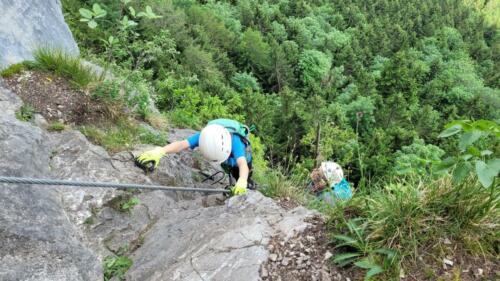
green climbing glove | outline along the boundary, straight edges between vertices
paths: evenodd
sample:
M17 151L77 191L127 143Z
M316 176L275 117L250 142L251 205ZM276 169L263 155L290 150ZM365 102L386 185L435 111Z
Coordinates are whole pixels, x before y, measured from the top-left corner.
M166 154L163 148L159 147L152 150L144 152L137 157L136 161L141 164L146 164L149 162L153 162L154 164L154 169L155 167L156 169L159 164L162 157Z
M237 182L233 188L231 188L231 191L232 195L241 195L246 194L247 190L247 182L245 179L241 178L239 178Z

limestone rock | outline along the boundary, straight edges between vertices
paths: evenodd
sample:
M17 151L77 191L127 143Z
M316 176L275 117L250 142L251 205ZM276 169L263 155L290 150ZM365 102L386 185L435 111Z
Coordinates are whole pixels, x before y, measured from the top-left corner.
M47 187L12 184L0 184L0 241L0 280L97 280L101 278L102 274L100 263L96 256L79 241L79 233L67 218L56 190ZM28 123L19 121L9 112L2 111L0 118L0 153L2 157L0 164L0 175L9 176L36 177L47 177L50 173L47 164L49 160L49 144L42 130ZM13 104L8 105L4 102L11 100L9 92L0 87L0 107L9 109L15 107L15 99Z
M77 45L73 38L69 29L64 20L61 9L60 0L37 1L0 0L0 10L3 14L0 18L0 69L12 64L32 59L34 50L41 47L61 49L70 54L75 55L79 53Z
M143 245L132 256L134 263L128 274L128 279L134 280L259 280L259 267L268 258L267 245L271 237L279 233L274 217L288 217L291 213L282 209L272 200L257 192L250 191L247 195L230 198L224 206L185 210L181 209L172 209L170 214L165 214L153 227L148 233ZM289 224L292 229L302 229L308 224L302 220L298 221L294 224ZM308 215L313 216L311 211Z

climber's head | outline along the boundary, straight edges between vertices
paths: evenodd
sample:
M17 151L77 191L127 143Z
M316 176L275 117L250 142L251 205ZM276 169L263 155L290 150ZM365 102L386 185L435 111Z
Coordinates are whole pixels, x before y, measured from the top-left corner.
M321 165L320 169L322 173L325 177L331 186L332 185L339 183L343 178L344 177L342 168L337 163L333 162L322 162Z
M228 159L230 155L231 151L231 144L232 138L230 132L224 127L220 125L215 124L211 124L206 126L201 132L199 142L199 148L203 156L210 161L220 163Z

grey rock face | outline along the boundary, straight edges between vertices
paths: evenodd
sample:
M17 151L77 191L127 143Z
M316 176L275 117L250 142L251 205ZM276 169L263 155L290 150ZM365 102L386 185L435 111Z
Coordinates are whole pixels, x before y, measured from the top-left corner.
M70 31L64 20L61 9L60 1L56 0L34 1L0 0L0 10L3 14L0 18L0 69L17 62L33 59L32 52L37 48L44 47L61 49L70 54L77 55L79 51Z
M218 206L194 209L171 209L169 213L165 213L148 233L142 246L132 255L134 264L128 273L129 280L253 280L260 280L259 266L268 258L267 245L271 237L275 235L283 235L279 225L286 220L286 233L299 232L309 225L303 221L314 214L301 207L288 211L283 210L272 200L252 191L244 196L230 198L224 206ZM300 217L293 214L302 213Z
M9 184L0 184L0 261L0 280L99 280L102 275L99 262L94 254L80 243L78 232L67 218L58 195L54 189L37 186L29 186ZM0 117L0 154L2 158L0 162L0 175L9 176L46 177L50 174L47 163L49 159L49 145L46 139L46 135L40 129L19 121L10 113L18 105L18 101L9 93L0 87L0 107L2 113Z
M1 184L0 192L0 280L102 280L101 260L107 255L126 254L134 262L126 277L130 280L260 280L260 265L268 259L268 244L272 236L291 237L309 226L305 219L316 214L301 207L286 211L269 198L257 192L249 192L246 196L232 197L224 202L222 196L203 196L197 193L154 191L133 192L113 189L11 185ZM19 99L0 85L0 175L24 176L73 180L146 183L176 186L205 186L196 179L195 170L214 171L212 167L195 153L187 152L164 157L157 171L147 176L133 164L133 157L152 146L139 146L133 151L110 155L101 147L91 144L80 132L69 130L58 133L50 133L14 118L14 112L21 104ZM123 195L138 197L139 203L129 212L118 211L110 202ZM173 132L170 139L183 139L193 131Z

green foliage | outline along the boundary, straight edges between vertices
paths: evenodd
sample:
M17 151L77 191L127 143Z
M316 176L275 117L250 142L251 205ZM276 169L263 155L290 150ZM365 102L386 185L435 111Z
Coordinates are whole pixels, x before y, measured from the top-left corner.
M50 123L47 129L47 130L51 131L55 131L57 132L65 130L66 128L65 124L61 122L57 121L55 122Z
M44 49L37 49L34 53L35 62L33 66L39 69L52 72L57 75L68 78L72 85L81 89L86 88L90 83L97 82L99 79L91 68L83 65L81 59L67 54L60 50Z
M96 3L94 3L91 10L83 8L79 8L79 12L82 17L79 21L86 22L87 22L88 27L93 29L97 27L98 25L96 21L96 19L102 18L106 16L107 12L106 11L102 9L100 5Z
M456 157L450 157L442 161L438 169L439 172L453 171L453 179L458 183L464 181L473 170L478 178L480 183L485 187L489 187L493 185L500 171L499 145L500 135L500 127L498 123L494 121L484 120L473 121L467 120L462 120L449 123L444 131L438 137L445 138L460 134L458 145L459 153Z
M470 241L479 244L484 254L495 255L495 226L500 215L498 205L500 201L499 190L494 191L492 200L491 193L475 181L470 179L460 184L456 184L448 177L437 179L424 178L420 176L403 180L394 180L394 182L372 188L370 192L356 193L353 199L327 212L335 243L346 253L333 257L334 261L341 265L363 261L370 263L355 264L370 270L376 268L372 273L383 269L389 277L399 273L399 266L411 264L414 259L427 254L427 247L434 245L442 239L447 238L463 242Z
M264 71L269 68L270 48L268 44L264 40L262 33L257 30L247 29L242 35L241 41L238 47L238 49L241 54L241 56L245 62L250 65L250 67L258 71Z
M157 134L152 132L148 129L127 120L119 120L114 124L103 125L101 126L89 125L81 126L79 129L86 137L94 143L104 146L108 150L114 152L132 148L135 145L141 143L159 145L165 145L166 141L166 136L162 134Z
M105 101L108 102L115 102L119 100L120 96L121 84L116 80L106 80L96 85L92 92L92 97L96 99L100 99Z
M342 267L351 264L367 270L364 280L368 280L375 275L380 274L389 269L396 263L396 252L386 248L374 248L374 244L370 242L365 232L366 224L361 224L359 219L351 219L345 223L350 235L336 234L332 236L337 245L336 248L349 248L350 252L338 254L332 257L334 263L335 263Z
M376 0L368 6L363 0L345 1L286 2L254 1L124 1L104 1L96 2L107 14L97 19L87 0L63 0L66 18L84 53L96 55L121 71L126 90L126 103L144 118L149 114L148 106L153 100L174 125L198 128L210 118L226 116L257 125L256 135L266 144L266 158L271 166L284 166L287 173L294 169L311 169L317 156L340 161L348 169L349 179L354 182L381 181L390 176L405 160L398 154L418 140L423 140L426 147L438 146L449 154L454 150L453 142L436 139L444 124L456 119L500 119L497 47L498 29L490 26L483 16L491 14L485 8L460 1L396 1ZM417 165L419 153L409 153L415 172L427 170L430 163ZM323 137L316 152L315 139L318 123L332 124L334 129L322 126ZM93 14L84 16L78 10L83 7ZM91 19L97 23L96 29L87 28ZM129 94L134 86L140 90L138 95ZM89 20L82 24L82 16Z
M278 168L273 168L257 176L260 184L259 191L263 193L266 196L279 199L279 198L284 199L291 200L302 204L306 204L311 199L311 195L302 187L305 186L305 182L302 178L298 177L288 177Z
M231 81L234 85L236 89L242 92L244 92L248 90L253 91L259 91L260 89L258 82L254 76L250 73L249 73L243 72L245 73L237 73L232 77Z
M430 144L426 144L423 140L417 138L411 145L401 147L403 148L395 153L395 163L394 170L396 174L407 175L416 175L429 174L432 169L432 165L441 161L441 157L446 153L443 150L436 146Z
M13 64L6 68L0 71L0 77L7 78L19 73L21 73L25 68L25 64L23 63L16 63L18 64Z
M169 118L172 123L178 126L185 127L198 128L207 123L207 121L218 118L230 117L227 108L219 97L207 95L209 93L202 92L196 88L190 87L189 86L185 88L173 90L172 99L174 109L169 114Z
M302 53L300 57L298 66L301 72L301 80L305 86L313 88L313 86L318 85L325 79L327 74L330 69L331 65L331 58L325 54L319 51L313 50L307 50Z
M32 120L34 116L35 110L32 106L25 104L23 104L15 113L15 115L17 119L22 121L27 122Z
M103 264L104 280L107 281L113 278L117 278L117 280L125 280L125 274L130 267L131 267L133 263L131 259L125 256L121 256L115 257L109 256L104 259Z
M134 197L131 197L128 201L124 202L120 205L120 209L121 211L130 213L131 211L134 207L135 206L140 203L138 198Z

